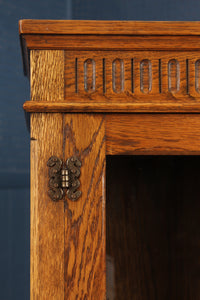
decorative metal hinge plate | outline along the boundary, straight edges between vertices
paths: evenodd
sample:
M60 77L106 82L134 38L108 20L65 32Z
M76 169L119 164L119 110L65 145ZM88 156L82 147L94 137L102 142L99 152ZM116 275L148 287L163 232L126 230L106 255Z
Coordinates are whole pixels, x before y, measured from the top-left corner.
M68 198L73 201L76 201L81 195L81 191L77 190L78 189L80 185L80 181L78 179L80 175L80 172L81 162L77 157L73 156L67 159L66 164L63 163L61 159L55 156L53 156L48 159L47 165L49 168L49 187L48 194L50 198L54 201L58 201L62 199L64 196L65 190L66 188L66 193Z

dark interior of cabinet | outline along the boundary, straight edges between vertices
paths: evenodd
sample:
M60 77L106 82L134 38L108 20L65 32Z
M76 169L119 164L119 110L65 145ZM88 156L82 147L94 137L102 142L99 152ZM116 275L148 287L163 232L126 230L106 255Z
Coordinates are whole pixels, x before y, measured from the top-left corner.
M107 182L106 217L107 287L107 299L112 300L170 300L200 300L200 156L107 156Z

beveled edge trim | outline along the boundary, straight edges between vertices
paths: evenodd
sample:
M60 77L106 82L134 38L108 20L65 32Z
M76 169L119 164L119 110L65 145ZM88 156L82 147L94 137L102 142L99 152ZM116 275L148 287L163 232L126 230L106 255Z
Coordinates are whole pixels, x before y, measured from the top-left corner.
M136 113L140 112L159 113L166 113L170 112L179 113L200 113L200 103L176 103L172 102L154 103L98 103L81 102L83 103L65 102L58 102L36 101L26 101L23 106L24 110L31 113L38 112L61 112L59 113L65 112L94 113L94 112L101 113L99 112L114 113Z
M81 34L110 35L183 35L200 35L200 21L114 21L92 20L39 20L25 19L19 21L19 33L22 34Z

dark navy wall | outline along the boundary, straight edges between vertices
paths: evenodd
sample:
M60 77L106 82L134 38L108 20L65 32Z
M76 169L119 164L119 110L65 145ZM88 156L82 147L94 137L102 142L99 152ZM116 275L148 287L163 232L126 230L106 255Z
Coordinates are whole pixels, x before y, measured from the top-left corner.
M29 82L23 75L22 63L18 33L18 20L23 18L52 19L67 19L70 15L66 1L60 0L36 0L32 1L28 0L1 0L0 3L0 300L29 300L29 229L30 231L29 204L29 135L26 127L22 105L25 99L30 99Z
M125 20L181 20L200 20L199 12L200 4L200 0L72 0L72 17L75 19L90 19Z
M0 0L0 7L0 123L0 234L0 300L25 300L29 299L29 224L30 220L29 215L29 135L26 128L22 106L23 102L29 98L29 84L27 79L23 75L20 47L18 35L18 20L23 18L50 19L95 19L128 20L200 20L199 14L200 4L199 0L99 0L36 0L32 1L28 0Z

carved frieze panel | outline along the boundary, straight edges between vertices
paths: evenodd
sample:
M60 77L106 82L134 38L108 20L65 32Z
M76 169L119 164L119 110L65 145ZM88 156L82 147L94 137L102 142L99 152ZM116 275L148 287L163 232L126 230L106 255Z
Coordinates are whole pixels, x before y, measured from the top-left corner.
M76 52L66 51L65 60L65 100L69 99L75 102L97 101L101 102L110 101L130 102L145 101L155 102L171 100L174 101L189 101L198 100L200 93L200 53L183 52L149 51L111 51L113 52L105 51L80 51Z

